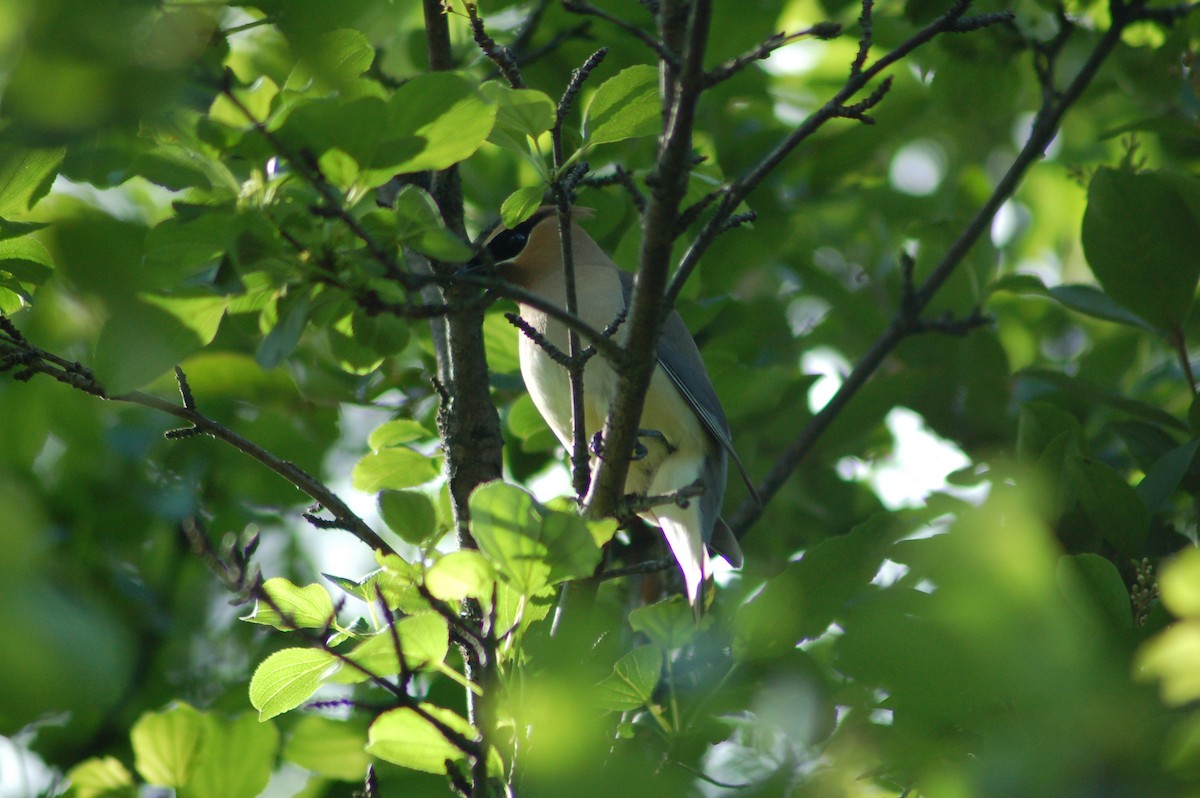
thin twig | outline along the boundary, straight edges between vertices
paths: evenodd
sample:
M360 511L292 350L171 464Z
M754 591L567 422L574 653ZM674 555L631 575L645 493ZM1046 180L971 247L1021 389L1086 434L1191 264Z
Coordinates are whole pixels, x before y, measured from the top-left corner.
M564 277L567 314L578 317L579 313L572 233L572 184L578 181L578 175L564 175L565 153L562 136L562 127L584 83L607 55L608 48L601 48L588 57L580 68L573 71L569 82L556 108L555 123L551 129L552 153L555 176L551 184L556 206L561 258ZM586 437L584 391L584 370L587 358L580 358L581 345L578 331L568 327L567 369L571 396L572 420L572 445L570 454L572 482L576 495L580 500L587 494L590 481L589 459L586 446Z
M479 48L497 68L508 82L511 87L517 89L526 88L519 67L513 54L508 48L498 43L486 32L482 19L478 14L477 5L472 2L465 2L465 7L471 24L474 40Z
M655 573L670 570L675 566L674 560L669 558L653 560L626 567L604 571L590 578L599 581L604 581L636 575Z
M630 35L646 44L657 54L660 59L672 65L677 66L681 63L679 56L673 52L661 41L646 31L645 26L640 26L618 17L583 0L563 0L563 8L572 13L589 15L597 17L617 26Z
M777 50L802 38L810 36L823 40L835 38L841 33L841 25L831 22L823 22L806 29L789 34L784 32L774 34L752 49L725 62L707 73L705 77L706 88L716 85L732 77L754 62L767 59Z

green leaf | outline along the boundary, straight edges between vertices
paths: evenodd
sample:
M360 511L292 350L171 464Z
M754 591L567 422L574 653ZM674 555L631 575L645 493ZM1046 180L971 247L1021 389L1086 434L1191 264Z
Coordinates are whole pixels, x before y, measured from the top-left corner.
M333 655L323 650L310 648L288 648L273 654L260 664L253 674L249 687L249 695L252 706L259 710L259 719L264 721L295 708L307 701L321 685L340 665Z
M1190 314L1200 273L1200 260L1193 255L1200 250L1200 180L1186 175L1163 172L1130 173L1101 168L1089 185L1087 209L1083 221L1082 240L1088 263L1107 294L1140 317L1165 330L1180 330Z
M378 497L378 508L381 516L390 529L407 542L418 545L426 541L437 531L435 510L431 499L426 494L416 491L381 490Z
M205 213L194 219L186 219L179 217L168 218L151 229L145 237L146 263L153 268L172 271L179 274L215 263L227 249L237 229L237 222L233 214L215 209L206 209Z
M1081 285L1061 285L1048 289L1048 294L1066 307L1081 313L1105 320L1124 324L1156 334L1161 334L1161 330L1116 302L1112 297L1093 286Z
M588 107L584 123L584 139L590 145L609 143L637 137L657 135L661 127L661 106L658 88L658 69L648 65L637 65L623 70L600 86Z
M20 282L41 285L53 274L53 262L45 246L35 239L23 237L0 240L0 274L7 273Z
M1083 603L1082 609L1089 616L1099 615L1109 627L1116 629L1127 629L1133 626L1132 611L1129 594L1118 570L1108 559L1091 553L1064 556L1059 559L1057 570L1058 581L1068 599Z
M375 51L367 37L358 30L343 28L322 34L315 49L307 53L310 57L309 65L314 67L322 79L337 85L345 86L351 84L353 80L369 69L375 57Z
M106 756L102 758L92 758L84 761L70 769L66 774L71 786L70 795L74 798L134 798L137 794L132 775L124 765L114 757Z
M172 296L144 295L139 298L149 305L161 308L177 318L182 324L196 334L202 346L206 346L214 339L231 300L225 296L179 297Z
M335 186L346 192L359 177L358 165L352 157L337 147L332 147L323 153L317 161L322 175Z
M284 759L327 778L351 782L361 782L371 760L364 748L367 741L367 727L354 720L337 720L316 715L305 715L293 726L283 751Z
M409 173L427 170L442 170L469 157L483 144L493 127L498 108L485 100L471 80L450 72L435 72L416 76L397 88L389 104L392 115L391 124L386 130L389 139L380 146L377 156L370 165L375 169L385 169L397 173Z
M387 488L395 490L419 486L437 477L440 473L438 458L428 457L406 447L392 447L365 455L355 466L352 472L352 485L359 490L371 493Z
M1138 551L1147 533L1149 525L1149 513L1139 494L1113 469L1097 459L1077 456L1068 456L1065 463L1064 481L1101 537L1116 548L1123 556L1130 557Z
M7 217L27 213L50 189L61 165L65 152L64 148L40 149L26 149L7 144L0 144L0 216Z
M334 617L334 607L329 592L320 584L311 584L302 588L281 577L267 579L262 588L275 607L260 599L256 604L253 613L242 619L249 622L271 626L284 631L292 631L305 628L323 629L331 623Z
M532 216L541 205L545 187L540 184L519 189L508 196L504 201L501 207L501 220L504 226L511 229Z
M543 514L539 536L547 548L545 560L551 567L550 580L552 584L572 579L592 577L603 556L585 521L576 514L546 510Z
M1142 680L1157 679L1160 683L1160 691L1163 702L1172 707L1189 704L1200 698L1200 620L1187 620L1174 623L1164 631L1149 640L1139 649L1135 658L1133 672Z
M180 703L160 713L145 713L135 722L130 734L135 760L135 769L149 784L178 788L187 784L197 764L208 729L203 715L188 704Z
M95 370L98 379L110 395L121 395L150 383L204 345L205 341L175 315L149 302L139 300L130 303L112 316L101 331L96 347Z
M256 359L263 369L273 369L281 363L294 351L307 324L311 310L309 298L305 292L294 292L286 295L278 301L278 318L275 324L260 345L256 354Z
M696 635L697 627L691 608L681 596L674 596L663 601L633 610L629 614L629 622L634 631L645 634L655 645L665 652L676 650L690 644Z
M741 658L757 658L792 650L798 641L819 637L843 612L845 607L866 590L877 573L893 539L901 534L903 527L892 514L880 513L872 516L849 533L824 540L808 548L799 562L792 563L780 574L770 580L755 600L738 609L736 624L735 655Z
M596 685L595 698L600 707L613 711L628 711L652 704L653 692L661 677L663 665L663 654L657 646L645 645L631 650L616 662L611 673Z
M396 231L399 243L436 260L454 263L467 262L474 254L473 250L456 236L446 229L436 205L427 192L411 185L400 191L393 202L396 222Z
M1195 619L1200 618L1200 549L1187 547L1162 567L1158 580L1159 588L1163 603L1170 612L1180 618Z
M50 226L48 223L11 221L0 217L0 240L6 240L21 237L34 232L45 229Z
M338 683L361 683L371 678L392 676L401 673L399 654L403 653L405 667L411 671L439 665L445 660L449 649L448 627L445 618L432 611L399 619L392 627L379 631L357 646L348 654L349 660L362 666L369 674L349 664L334 678ZM395 640L399 639L399 652Z
M553 100L543 92L527 89L513 89L491 80L481 87L483 95L489 100L497 104L498 110L496 122L488 140L497 145L523 154L529 151L528 137L536 137L549 130L555 124L556 106Z
M480 549L517 591L527 596L538 593L550 584L551 565L547 562L549 551L544 542L540 540L541 520L535 511L532 497L526 492L514 486L497 481L478 487L470 496L471 531Z
M386 356L396 355L404 349L409 340L409 326L405 320L387 312L372 314L358 307L353 313L351 323L353 338L358 344L376 354Z
M251 714L245 713L234 719L226 719L211 715L204 717L208 728L198 764L182 793L187 798L255 798L262 793L271 777L279 744L279 733L274 724L261 722Z
M449 553L439 558L429 569L425 577L425 585L431 594L442 601L457 602L469 597L486 602L490 602L495 581L495 574L490 564L478 551L464 549Z
M427 440L433 437L432 433L419 422L414 419L394 419L383 424L372 431L368 439L368 444L373 451L421 440Z
M1019 459L1026 462L1036 462L1053 441L1064 435L1071 441L1081 440L1082 432L1077 419L1072 415L1053 403L1045 402L1027 402L1021 407L1018 425L1016 452Z
M456 762L465 759L465 752L451 742L427 716L467 739L475 739L477 735L473 727L463 718L451 710L427 703L420 703L421 715L413 708L403 707L385 712L372 723L368 736L367 753L400 766L425 772L440 774L446 772L446 760Z
M1154 463L1136 488L1146 507L1152 514L1166 508L1171 496L1177 489L1190 468L1200 447L1200 439L1195 439L1185 443L1170 451Z

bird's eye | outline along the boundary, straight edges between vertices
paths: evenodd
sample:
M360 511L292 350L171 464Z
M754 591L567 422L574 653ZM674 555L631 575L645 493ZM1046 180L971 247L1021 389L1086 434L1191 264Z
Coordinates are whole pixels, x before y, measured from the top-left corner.
M519 229L504 231L495 237L488 245L488 249L494 261L498 263L509 260L519 255L528 241L529 235L528 231L523 230Z

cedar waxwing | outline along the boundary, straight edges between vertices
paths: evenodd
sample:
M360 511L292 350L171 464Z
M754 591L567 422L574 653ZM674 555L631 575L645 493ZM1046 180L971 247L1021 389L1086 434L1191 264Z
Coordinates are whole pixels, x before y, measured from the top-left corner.
M726 483L727 457L732 457L753 496L757 495L731 444L728 424L697 347L680 316L673 310L665 321L658 345L658 362L644 404L639 430L640 448L630 465L625 488L627 495L668 495L699 482L704 491L682 507L670 502L639 513L650 524L660 527L683 573L689 603L700 612L702 587L711 571L706 544L737 568L742 564L742 552L731 530L719 516ZM566 309L566 293L556 210L544 207L514 229L500 229L490 236L486 245L502 277ZM633 276L619 268L574 221L571 232L579 316L597 330L606 328L624 311L632 296ZM570 384L567 371L530 337L520 333L519 353L522 376L534 403L558 439L569 452L573 446ZM584 424L588 442L602 429L617 387L616 373L605 358L598 354L586 363L583 382ZM568 349L568 328L539 310L520 303L520 317L564 354ZM626 337L627 325L620 327L615 337L620 343Z

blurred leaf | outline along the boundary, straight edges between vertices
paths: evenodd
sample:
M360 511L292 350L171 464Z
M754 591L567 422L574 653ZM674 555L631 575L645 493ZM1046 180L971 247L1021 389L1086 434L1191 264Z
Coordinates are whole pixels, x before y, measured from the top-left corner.
M612 673L603 679L595 688L596 703L604 709L623 712L651 705L654 691L661 677L664 656L657 646L645 645L633 649L615 663Z
M137 794L132 775L119 760L111 756L106 756L101 758L92 758L84 761L69 770L66 775L71 784L71 795L75 798L134 798Z
M359 176L358 166L352 157L336 147L325 150L318 160L318 165L323 176L335 186L344 191L348 190Z
M1182 706L1200 699L1200 620L1179 621L1144 643L1138 651L1135 661L1135 673L1141 680L1158 680L1162 700L1170 706Z
M324 680L341 665L329 652L312 648L289 648L274 653L257 667L250 681L249 690L250 702L259 712L259 719L264 721L300 706L314 694Z
M1073 416L1052 403L1044 402L1030 402L1022 405L1019 421L1016 447L1018 458L1024 461L1033 462L1039 459L1052 442L1065 436L1068 441L1079 441L1082 433L1078 422Z
M316 715L304 715L292 728L283 751L283 759L322 776L343 781L360 782L371 760L364 748L367 740L366 727L353 720L337 720Z
M432 502L426 494L415 491L385 490L380 491L378 498L378 506L380 514L389 528L407 542L418 545L429 539L436 530L436 515Z
M456 236L446 229L432 197L427 192L410 185L403 188L395 198L394 203L397 236L400 243L434 259L454 263L464 263L474 256L474 251Z
M886 514L877 514L847 534L827 539L810 547L799 562L790 564L785 571L769 580L756 600L739 608L736 621L735 655L741 660L773 655L792 648L800 641L817 637L837 618L844 606L866 590L878 571L897 528L895 520Z
M110 395L120 395L147 385L205 344L204 339L176 315L161 308L158 302L138 301L132 303L111 318L102 330L96 347L95 370L97 377Z
M201 798L254 798L262 793L271 777L279 743L279 733L274 724L261 722L251 714L243 714L232 720L208 714L205 718L208 729L198 764L183 791L185 795Z
M1144 504L1152 514L1163 509L1186 475L1200 447L1200 439L1194 439L1177 447L1166 454L1153 464L1136 488Z
M1065 480L1102 538L1116 548L1123 556L1130 557L1138 550L1146 535L1149 525L1149 513L1140 496L1115 470L1096 459L1076 456L1067 458Z
M1200 262L1188 254L1200 250L1200 180L1186 175L1164 172L1143 172L1134 174L1101 168L1093 178L1088 191L1088 204L1083 223L1082 240L1089 264L1108 295L1149 322L1169 331L1181 328L1190 313L1200 273Z
M1195 619L1200 618L1200 549L1193 547L1186 548L1163 566L1158 578L1158 584L1163 603L1171 613L1180 618Z
M601 560L602 553L586 522L576 513L551 511L542 514L540 536L546 547L546 561L551 567L550 579L552 583L592 576Z
M632 610L629 615L629 622L634 631L644 634L657 646L664 651L669 652L689 645L697 634L697 627L691 609L682 597L675 596L666 600Z
M279 300L278 320L261 343L256 354L256 360L265 369L272 369L281 364L295 349L308 323L311 307L307 295L302 292L290 293Z
M658 69L648 65L637 65L625 69L602 84L596 92L587 109L584 121L584 137L589 145L611 143L637 137L658 135L661 125L661 106L658 87Z
M419 486L437 477L440 473L438 460L421 454L406 447L390 447L379 451L368 454L355 465L352 474L352 483L356 489L369 493L385 489L397 490Z
M275 577L264 581L262 588L271 603L261 599L256 602L253 614L242 619L250 622L272 626L283 631L291 631L308 628L324 629L335 620L333 603L328 591L320 584L311 584L302 588L281 577Z
M136 770L149 784L178 788L187 784L196 768L208 731L204 716L188 704L180 703L160 713L144 713L134 725L131 734Z
M1108 626L1115 629L1130 629L1133 624L1132 612L1129 593L1118 571L1112 562L1096 554L1086 553L1075 555L1064 556L1059 560L1057 575L1060 583L1069 598L1078 602L1083 596L1087 597L1080 608L1089 616L1096 614L1103 619Z
M1124 324L1160 335L1162 330L1154 326L1116 302L1107 294L1090 285L1061 285L1049 289L1047 293L1066 307L1097 318Z

